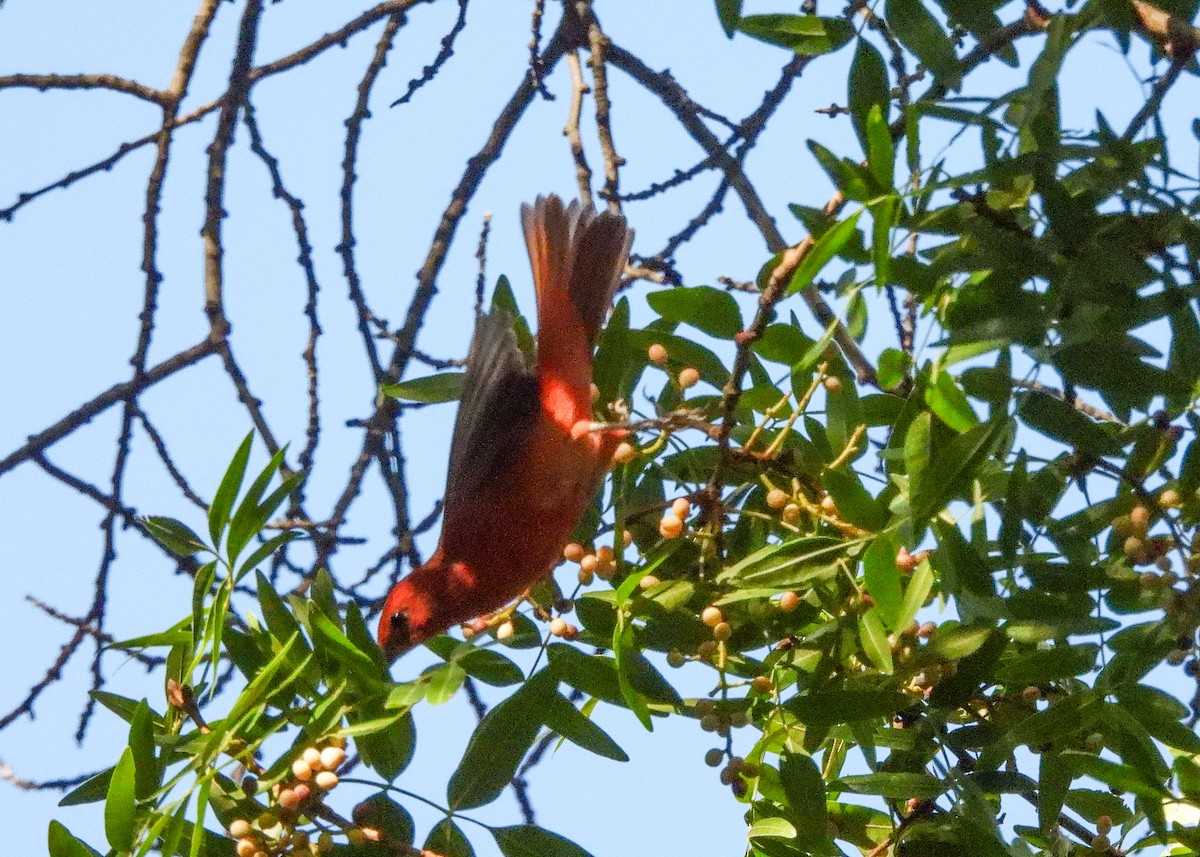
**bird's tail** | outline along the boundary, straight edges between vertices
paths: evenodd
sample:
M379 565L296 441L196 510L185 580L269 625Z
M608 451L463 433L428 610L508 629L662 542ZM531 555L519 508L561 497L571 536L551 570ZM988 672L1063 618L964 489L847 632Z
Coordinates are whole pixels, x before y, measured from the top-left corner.
M576 200L566 207L557 195L538 197L534 205L522 205L521 217L533 272L538 308L539 341L543 332L561 327L563 320L559 315L564 306L561 296L564 292L574 307L591 343L603 323L627 260L633 235L623 216L606 212L598 214L589 206L585 207Z

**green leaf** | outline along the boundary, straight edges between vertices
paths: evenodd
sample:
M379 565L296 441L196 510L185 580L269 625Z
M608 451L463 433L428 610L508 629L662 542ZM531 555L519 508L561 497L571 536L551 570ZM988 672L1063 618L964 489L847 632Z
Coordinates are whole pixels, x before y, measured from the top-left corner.
M861 208L848 218L839 222L816 240L812 248L804 257L791 278L786 293L790 295L808 288L813 283L820 272L847 244L856 233L858 220L862 212Z
M919 564L911 576L904 590L904 594L900 609L896 616L893 628L900 629L907 628L916 618L918 612L924 605L933 587L934 577L931 565L927 559Z
M831 790L846 791L856 794L867 794L899 799L914 798L929 800L937 798L948 789L949 785L929 774L922 772L886 772L842 777L830 785Z
M731 339L743 328L741 312L735 299L728 292L709 286L694 286L660 290L647 295L647 301L651 308L667 321L688 324L716 338Z
M876 180L881 187L889 189L894 185L895 148L890 128L886 119L886 105L872 105L867 116L867 142L868 164ZM885 280L885 275L878 278ZM887 226L892 226L888 221Z
M619 703L622 699L614 659L600 655L588 655L565 643L553 643L547 649L549 668L555 678L588 695L612 703Z
M580 747L602 756L619 761L628 761L628 756L613 739L562 695L556 691L544 697L542 710L542 722L553 731Z
M962 71L953 47L953 42L920 0L888 0L886 8L886 21L895 37L918 58L922 64L932 72L940 83L951 89L957 88Z
M366 683L384 683L389 680L386 666L381 658L368 654L355 645L337 625L321 610L313 610L310 615L316 650L319 654L331 657L347 669L349 674Z
M1099 646L1089 643L1079 643L1071 645L1062 645L1035 651L1002 660L996 672L996 677L999 682L1015 687L1021 687L1046 683L1054 679L1079 675L1090 671L1095 667Z
M1059 398L1037 390L1021 395L1018 416L1031 427L1045 435L1078 450L1098 455L1113 454L1118 447L1113 438L1100 426L1084 414Z
M1049 833L1058 823L1063 804L1073 778L1072 768L1064 763L1058 753L1044 753L1040 759L1037 804L1039 825L1043 831Z
M802 55L818 55L836 51L850 41L854 34L853 28L844 18L781 14L762 14L742 17L738 27L740 31L756 39L791 49Z
M390 716L376 717L383 709L359 705L356 711L347 715L350 726L341 732L355 735L355 744L364 762L390 783L408 767L416 747L416 730L414 721L409 711L400 712L398 718L393 711ZM362 729L370 728L371 732L355 732L355 728ZM374 728L383 725L389 721L393 721L382 728Z
M1148 779L1144 772L1132 765L1111 762L1090 753L1074 751L1064 751L1061 755L1062 759L1078 773L1092 777L1118 791L1159 800L1169 793L1163 786Z
M49 825L48 834L48 851L49 857L100 857L100 853L70 833L68 829L56 820L52 820Z
M465 835L451 818L443 818L431 830L423 845L424 850L443 857L474 857L474 853L469 841Z
M228 523L229 515L241 486L253 439L253 432L249 432L246 436L236 452L222 479L210 506L208 520L210 534L214 546L218 546L222 535Z
M542 721L541 710L549 694L554 693L553 681L544 669L531 678L513 694L490 710L480 722L471 737L463 757L448 784L447 799L450 808L456 811L478 808L495 800L513 778L522 759L536 737Z
M956 431L961 433L979 424L979 420L961 389L946 370L936 370L929 384L924 391L924 400L936 416Z
M395 383L381 385L380 392L386 397L425 404L435 404L458 400L461 396L464 372L441 372L434 375L411 379Z
M856 474L839 468L838 470L826 470L824 474L824 486L835 501L839 516L844 520L868 531L879 531L887 525L889 514L886 508L870 495Z
M354 809L355 824L380 831L391 849L401 846L411 846L414 840L415 828L411 814L385 792L378 792L357 804Z
M893 671L893 664L891 648L887 638L887 632L880 618L877 610L873 609L860 615L858 624L860 640L865 654L872 664L883 673L890 675Z
M93 775L67 794L59 801L58 806L71 806L97 802L106 799L114 768L110 767Z
M848 691L813 692L790 700L783 706L804 723L838 724L878 718L889 717L909 706L908 698L898 692L882 691Z
M173 518L156 516L150 516L139 520L143 527L156 542L169 551L179 556L189 556L208 548L196 533L181 522Z
M721 26L727 36L732 39L739 25L743 0L716 0L716 9Z
M490 828L503 857L592 857L587 851L571 841L561 836L534 825L521 825L509 827Z
M260 509L259 502L271 479L283 464L286 453L286 446L277 450L243 495L242 499L232 516L226 541L227 560L232 565L253 536L261 530L274 506L269 510Z
M107 794L104 812L104 822L106 837L111 846L118 852L132 850L137 822L136 797L136 780L135 759L132 749L126 747L113 771Z
M779 838L792 839L797 837L798 833L797 829L791 822L776 815L758 819L752 823L747 832L747 836L752 839L757 838Z
M779 770L780 782L791 811L789 816L797 826L796 831L803 839L822 839L827 835L828 817L826 805L825 785L820 772L812 758L805 754L785 751L781 756Z
M894 630L898 628L897 622L902 611L903 596L900 571L896 563L898 548L894 539L887 536L881 536L874 539L863 555L864 579L867 591L875 603L875 609L888 626Z
M137 708L130 726L128 746L133 755L135 770L135 792L137 800L146 800L159 788L161 777L161 769L155 752L154 735L154 727L155 717L147 702L143 701Z
M430 705L435 706L441 705L449 701L464 683L467 677L466 671L456 663L446 663L431 668L422 675L427 680L425 696Z
M890 103L890 84L887 68L879 51L866 38L858 38L848 83L848 100L854 127L864 152L869 155L871 150L868 131L868 117L873 108L878 108L886 129L887 110ZM882 183L886 186L892 185L890 180Z

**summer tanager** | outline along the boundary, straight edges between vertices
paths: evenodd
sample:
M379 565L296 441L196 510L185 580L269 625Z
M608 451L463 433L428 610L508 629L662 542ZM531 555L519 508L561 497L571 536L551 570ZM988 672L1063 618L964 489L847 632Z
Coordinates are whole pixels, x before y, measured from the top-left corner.
M386 600L378 631L379 643L389 661L456 624L503 606L549 574L608 467L623 433L616 430L592 431L592 348L628 257L632 234L623 217L609 213L598 214L576 202L567 207L553 194L521 208L521 217L533 272L537 304L537 368L530 368L515 338L512 317L499 307L478 318L470 350L452 442L439 545L430 559L393 587Z

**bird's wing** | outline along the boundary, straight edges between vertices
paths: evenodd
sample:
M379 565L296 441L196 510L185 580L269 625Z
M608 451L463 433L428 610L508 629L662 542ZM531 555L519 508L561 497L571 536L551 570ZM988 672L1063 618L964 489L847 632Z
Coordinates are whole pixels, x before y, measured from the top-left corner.
M495 307L477 320L463 383L462 396L453 434L446 494L448 515L463 498L470 497L506 476L506 472L535 423L539 406L537 377L527 366L513 331L513 320L506 309Z

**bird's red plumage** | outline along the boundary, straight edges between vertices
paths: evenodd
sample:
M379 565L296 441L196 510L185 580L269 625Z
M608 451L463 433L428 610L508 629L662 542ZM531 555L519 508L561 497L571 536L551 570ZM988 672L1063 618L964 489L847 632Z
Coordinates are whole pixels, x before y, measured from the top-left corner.
M578 422L591 422L592 346L628 256L632 233L620 215L599 214L550 196L522 208L522 218L534 276L538 316L536 374L525 368L506 313L498 309L479 319L464 381L464 393L454 435L441 534L435 554L389 592L379 626L379 643L390 659L458 623L505 605L551 572L572 530L595 492L621 437L615 433L571 432Z

